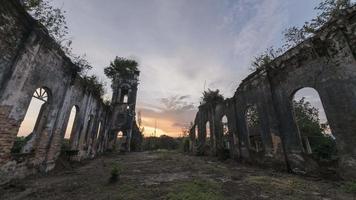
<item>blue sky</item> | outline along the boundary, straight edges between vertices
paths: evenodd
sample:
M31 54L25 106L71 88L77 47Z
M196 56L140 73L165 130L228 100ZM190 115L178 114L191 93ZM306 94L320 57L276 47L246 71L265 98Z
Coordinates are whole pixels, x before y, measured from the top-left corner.
M78 54L85 53L94 67L91 72L107 82L107 92L111 93L109 80L103 75L103 70L115 56L120 56L133 58L139 61L141 73L138 100L138 110L141 110L144 124L149 135L156 120L161 133L172 135L177 135L183 126L193 120L203 88L220 89L226 98L232 96L242 79L250 73L249 64L254 57L270 46L280 46L282 39L282 33L285 28L295 25L299 25L315 16L314 7L318 4L319 0L99 0L53 0L54 5L67 11L66 15L74 50Z

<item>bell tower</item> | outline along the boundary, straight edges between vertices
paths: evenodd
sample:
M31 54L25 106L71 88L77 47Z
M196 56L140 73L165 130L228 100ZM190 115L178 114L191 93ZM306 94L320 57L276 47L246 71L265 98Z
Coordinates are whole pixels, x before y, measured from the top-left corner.
M109 146L115 147L121 151L126 152L130 152L130 146L132 134L133 127L136 123L135 118L135 113L137 93L139 81L138 79L140 72L137 70L131 71L124 74L116 74L113 80L112 85L113 93L111 107L112 107L110 132L110 136L109 140L111 145Z

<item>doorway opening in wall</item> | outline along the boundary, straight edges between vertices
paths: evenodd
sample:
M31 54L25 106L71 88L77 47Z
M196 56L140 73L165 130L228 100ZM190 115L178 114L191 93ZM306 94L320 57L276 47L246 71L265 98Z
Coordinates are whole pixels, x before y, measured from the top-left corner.
M100 136L101 130L101 122L99 122L99 123L96 135L96 140L98 140Z
M121 151L123 145L126 141L126 138L123 132L121 131L120 130L117 134L117 138L116 142L117 140L116 145L117 149Z
M259 114L257 108L257 106L250 106L247 108L246 115L246 121L248 136L248 140L249 146L252 151L259 152L263 151L263 144L261 134L261 122Z
M194 132L195 136L194 134L195 138L195 143L198 143L199 137L199 136L198 132L199 134L198 127L199 126L195 125Z
M328 122L320 97L318 93L315 89L307 87L298 90L294 93L292 102L293 104L294 117L297 125L301 140L304 150L304 152L310 155L318 162L323 166L329 165L333 166L337 166L338 156L337 157L336 143L337 141L333 134Z
M229 138L230 136L228 124L228 119L226 115L224 115L221 120L222 132L222 142L223 148L221 154L219 155L220 159L225 160L229 158L230 158L230 148L231 148L230 144L230 140Z
M36 140L39 136L42 130L43 125L45 124L48 106L50 97L48 88L37 88L33 94L24 119L21 124L15 141L11 151L14 154L31 153L34 149L35 144Z
M223 135L222 137L223 141L223 145L224 149L225 149L229 150L230 148L229 135L228 120L225 114L222 118L221 122L222 124Z
M211 137L211 133L210 124L209 120L206 124L206 128L205 126L206 130L206 144L210 145Z
M97 149L100 149L101 144L102 140L100 142L99 139L100 137L102 133L101 134L102 130L101 131L102 127L102 122L100 121L98 125L96 136L94 137L96 142L95 143Z
M64 138L62 143L62 147L61 148L62 152L71 150L71 146L75 137L75 130L77 119L77 114L79 110L79 107L75 105L75 106L72 107L68 120L67 125L65 132Z

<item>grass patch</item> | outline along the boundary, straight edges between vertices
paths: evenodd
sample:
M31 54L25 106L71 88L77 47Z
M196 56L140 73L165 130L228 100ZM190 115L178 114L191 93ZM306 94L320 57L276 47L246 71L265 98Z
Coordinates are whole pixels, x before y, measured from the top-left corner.
M344 190L349 193L353 193L356 194L356 181L351 181L353 182L348 182L346 185L345 183Z
M178 183L172 186L172 191L168 193L164 199L167 200L203 200L201 199L208 200L219 200L224 199L224 198L221 191L221 187L218 183L206 180L197 180L199 179L188 182L186 182Z
M267 189L272 190L276 190L293 191L300 190L304 191L309 190L316 190L315 186L310 185L303 181L293 177L285 178L277 178L265 176L251 176L247 178L248 183L256 184L262 186Z

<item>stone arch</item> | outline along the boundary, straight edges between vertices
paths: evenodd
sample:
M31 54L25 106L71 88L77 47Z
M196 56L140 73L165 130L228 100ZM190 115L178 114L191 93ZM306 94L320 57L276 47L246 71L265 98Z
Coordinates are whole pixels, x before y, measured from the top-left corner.
M305 153L314 155L313 157L317 159L321 157L324 159L337 159L336 146L336 139L332 133L333 132L328 123L327 113L324 109L323 103L318 91L312 87L303 87L294 91L291 96L291 101L293 108L293 118L297 126L298 133L298 137L300 138L303 149ZM322 147L325 145L325 148Z
M35 150L36 142L40 136L43 129L46 123L49 110L52 100L52 95L50 89L46 87L41 87L36 89L32 95L31 101L29 102L25 116L22 122L18 131L16 139L12 148L12 153L30 153Z
M245 119L247 134L247 140L250 150L257 152L260 152L264 150L262 138L261 127L261 118L258 111L257 105L248 105L245 111Z

